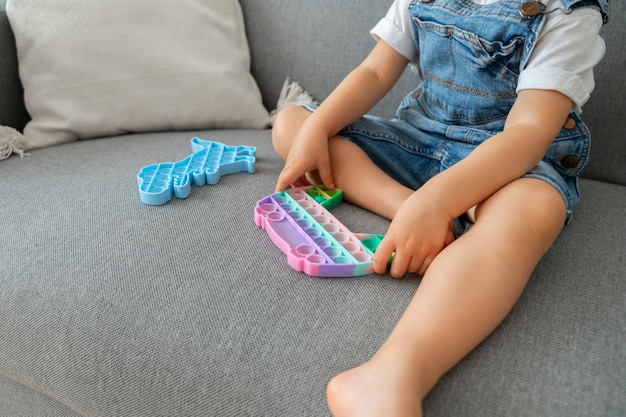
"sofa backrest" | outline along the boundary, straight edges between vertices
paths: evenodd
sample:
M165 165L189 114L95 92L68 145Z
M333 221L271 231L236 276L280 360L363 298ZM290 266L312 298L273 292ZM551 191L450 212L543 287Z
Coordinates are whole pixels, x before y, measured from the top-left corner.
M323 99L367 54L376 43L368 32L386 12L392 0L362 0L355 2L339 0L296 1L290 0L240 0L246 21L247 33L252 55L252 70L259 84L268 109L274 108L282 85L287 77L299 82L318 99ZM399 100L407 89L397 88L391 96L377 107L375 112L382 115L393 115ZM408 74L403 81L406 88L419 82L415 75Z
M252 71L261 89L266 107L270 110L274 108L284 80L289 77L299 82L318 99L323 99L366 55L375 43L368 32L386 12L391 0L361 0L357 2L334 0L301 1L295 0L240 0L246 20L246 26L252 57ZM623 161L626 157L626 114L625 110L626 72L626 43L622 41L626 36L626 3L622 0L611 0L611 21L601 30L608 47L606 56L596 69L596 89L585 107L583 116L593 132L591 162L583 173L584 177L626 185L626 169ZM21 86L19 82L14 39L5 12L5 0L0 0L0 121L0 125L8 125L21 129L29 118L23 104ZM376 114L392 116L401 97L419 81L408 69L398 84L386 98L372 111Z
M374 44L368 32L385 13L393 0L360 0L356 2L337 0L298 1L293 0L240 0L246 20L247 33L252 55L252 70L264 97L266 106L270 109L274 108L282 84L287 76L299 82L318 99L323 99L346 74L364 58ZM611 21L601 30L608 47L606 57L596 70L596 90L584 108L583 117L591 128L593 137L591 161L582 176L626 185L626 169L623 161L626 157L626 120L624 95L626 90L626 43L622 41L626 36L626 2L622 0L612 0L611 5ZM375 110L376 114L392 116L401 97L420 81L408 69L400 82Z
M606 43L607 51L603 60L599 63L594 72L595 76L596 86L589 101L583 108L583 118L587 123L592 133L591 157L589 164L583 173L583 177L607 181L626 185L626 43L624 39L626 35L626 0L610 0L610 20L602 29L601 33Z

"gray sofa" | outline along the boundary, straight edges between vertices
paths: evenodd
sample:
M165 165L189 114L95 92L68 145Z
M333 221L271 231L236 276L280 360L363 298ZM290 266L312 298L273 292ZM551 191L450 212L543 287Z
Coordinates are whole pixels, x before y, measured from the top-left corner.
M292 269L264 231L253 223L255 201L271 194L282 163L272 149L269 129L146 133L80 141L33 151L28 157L11 156L0 165L0 417L41 416L326 416L325 385L334 374L366 361L384 341L421 281L416 276L398 280L386 276L368 275L356 278L312 278ZM542 260L516 307L494 333L440 381L425 402L425 416L626 416L626 225L625 2L612 1L612 21L602 29L609 51L596 71L597 89L583 113L593 133L592 159L581 180L582 202L576 207L574 220ZM391 1L315 1L241 0L252 57L252 70L268 109L273 109L285 77L294 78L321 100L366 53L373 43L367 32L385 12ZM193 188L190 197L155 207L141 203L135 178L140 167L157 162L180 160L189 154L189 141L193 136L230 144L257 147L256 172L227 175L215 185ZM22 129L29 117L23 103L13 36L0 0L0 124ZM389 222L344 202L332 212L354 232L384 233ZM391 116L399 99L417 81L408 72L394 91L374 111Z

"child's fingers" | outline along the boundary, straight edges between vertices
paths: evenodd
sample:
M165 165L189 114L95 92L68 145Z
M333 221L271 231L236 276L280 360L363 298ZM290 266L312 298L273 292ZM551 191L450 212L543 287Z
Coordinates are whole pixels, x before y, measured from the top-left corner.
M387 236L381 242L375 252L373 266L376 273L382 274L386 272L388 267L390 275L396 278L400 278L408 272L423 275L435 256L429 253L423 253L415 248L411 247L398 248ZM391 264L389 265L391 259Z
M326 164L320 164L320 165L317 170L319 175L320 179L324 185L325 186L330 189L334 189L335 188L331 170L330 168L330 164Z
M396 251L389 273L395 278L400 278L405 275L412 259L411 255L407 255L406 252Z
M295 187L303 187L307 186L311 184L307 178L306 176L301 176L290 184L291 185L292 185Z
M275 192L281 191L289 188L291 185L302 177L307 170L299 163L295 163L288 158L278 178L276 183Z
M286 166L282 171L277 180L274 192L282 191L288 188L295 181L300 178L301 174L295 174L293 168L290 166Z
M432 262L434 258L430 255L429 255L423 259L416 259L412 261L411 265L408 270L409 272L414 273L420 276L423 276L428 268Z
M391 257L395 249L395 246L391 240L387 238L383 238L383 239L376 249L374 256L373 263L373 267L374 271L378 274L382 274L386 273L389 260Z

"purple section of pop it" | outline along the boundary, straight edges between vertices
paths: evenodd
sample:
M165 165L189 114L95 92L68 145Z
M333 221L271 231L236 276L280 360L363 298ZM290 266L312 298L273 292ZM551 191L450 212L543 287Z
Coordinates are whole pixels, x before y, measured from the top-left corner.
M314 276L336 277L362 275L372 273L373 252L361 243L361 239L380 239L379 235L355 235L307 192L310 190L312 195L319 196L311 187L302 187L276 193L257 202L255 213L255 223L265 229L272 240L287 256L289 265L295 269Z

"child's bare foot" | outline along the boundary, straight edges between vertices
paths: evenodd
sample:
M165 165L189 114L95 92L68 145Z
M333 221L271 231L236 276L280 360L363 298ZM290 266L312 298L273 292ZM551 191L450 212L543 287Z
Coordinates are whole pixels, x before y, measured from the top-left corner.
M364 417L421 417L421 398L415 383L411 383L409 376L406 369L400 369L396 364L381 364L371 361L365 364L337 375L329 383L327 389L327 399L330 410L334 417L349 417L353 416Z

